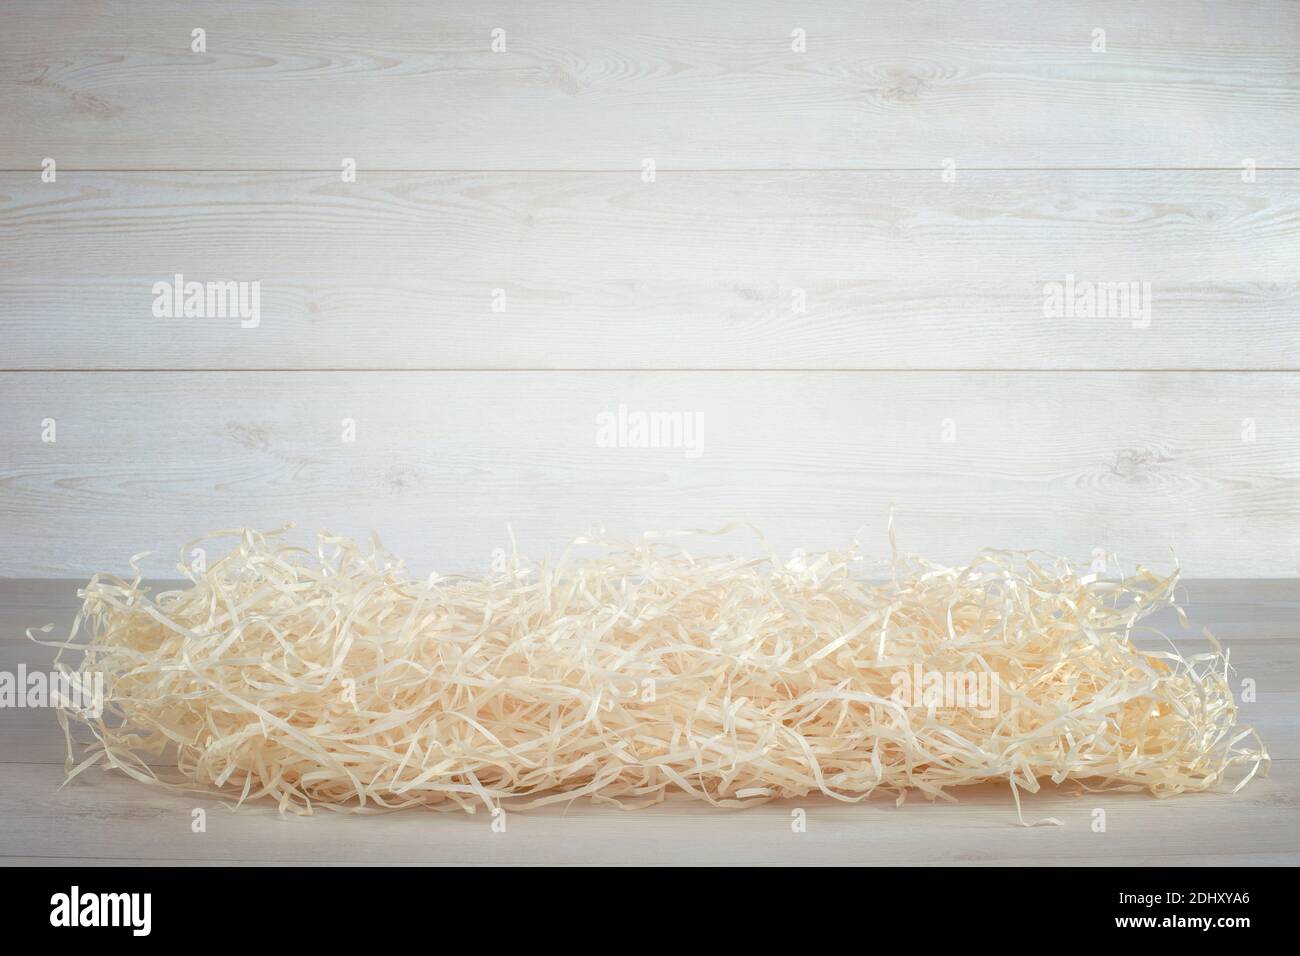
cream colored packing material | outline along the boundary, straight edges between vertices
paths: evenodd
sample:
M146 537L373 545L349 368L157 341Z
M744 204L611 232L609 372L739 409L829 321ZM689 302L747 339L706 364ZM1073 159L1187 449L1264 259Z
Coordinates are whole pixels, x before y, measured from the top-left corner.
M815 793L852 803L880 789L902 801L909 791L947 799L957 787L995 780L1034 793L1045 780L1094 789L1147 790L1159 797L1219 786L1239 767L1238 790L1269 762L1258 735L1237 724L1226 653L1143 652L1133 646L1145 616L1174 602L1176 579L1141 570L1121 581L1080 574L1065 561L989 550L965 567L942 567L917 558L895 558L892 581L875 587L852 574L858 552L830 553L791 563L692 554L658 534L624 547L580 538L555 566L512 560L488 577L415 580L376 544L364 551L348 540L322 535L316 554L282 544L282 533L232 532L238 545L199 573L182 566L190 586L152 595L141 583L99 574L83 589L84 605L57 666L81 674L103 673L107 690L103 716L61 709L71 779L94 765L114 769L147 783L277 802L282 811L535 807L582 797L630 808L653 804L678 791L726 808ZM979 683L997 699L925 697L920 677L938 674L951 690ZM75 669L62 662L69 649L85 652Z

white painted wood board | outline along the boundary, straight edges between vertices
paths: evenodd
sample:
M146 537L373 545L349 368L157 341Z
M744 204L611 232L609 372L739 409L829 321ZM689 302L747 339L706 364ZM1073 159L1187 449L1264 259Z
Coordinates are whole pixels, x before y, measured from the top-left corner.
M1300 171L1265 171L1248 184L1234 171L971 171L946 184L933 172L667 173L646 184L634 173L370 173L349 185L326 173L64 173L52 184L30 174L0 173L0 320L10 332L3 368L1072 368L1296 368L1300 355ZM156 317L154 285L185 281L260 283L257 327L245 329L236 317ZM1049 288L1064 293L1068 283L1119 283L1132 298L1099 297L1097 309L1047 310Z
M841 1L699 0L522 3L397 0L359 5L340 0L293 4L240 1L191 7L155 0L128 3L50 0L7 4L0 16L0 111L8 127L0 142L0 167L34 170L47 155L69 168L338 169L342 157L354 157L363 169L635 169L649 156L663 168L938 168L949 157L963 167L1187 167L1294 166L1300 147L1300 11L1295 3L1093 0L1081 4ZM193 29L206 30L204 52L191 51ZM505 30L505 51L492 52L493 30ZM805 50L795 50L795 29L805 31Z
M1157 567L1179 562L1195 577L1288 577L1296 575L1300 532L1300 377L1290 373L825 372L272 372L8 373L0 376L0 486L4 504L0 574L56 576L120 569L135 551L160 550L144 566L149 574L168 574L181 545L204 531L296 521L305 534L325 530L364 537L374 530L419 573L483 570L512 523L527 553L553 556L571 538L602 524L613 534L748 521L763 529L779 553L843 546L855 533L885 556L887 513L894 507L901 548L953 563L968 560L982 547L1040 548L1088 561L1096 547ZM602 414L618 415L620 405L631 413L677 413L699 426L670 447L601 446ZM46 418L56 422L56 443L41 441ZM343 442L346 418L355 422L355 442ZM755 547L743 533L729 543Z

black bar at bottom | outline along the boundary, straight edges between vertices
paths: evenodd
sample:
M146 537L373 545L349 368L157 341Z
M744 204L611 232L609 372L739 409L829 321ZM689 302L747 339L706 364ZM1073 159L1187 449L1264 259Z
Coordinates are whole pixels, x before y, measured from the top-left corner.
M16 870L5 900L7 938L76 935L80 941L100 938L250 944L409 940L439 926L506 943L513 932L556 943L564 936L585 947L604 940L638 938L642 947L668 943L670 936L726 939L776 927L807 942L856 939L865 943L890 927L934 939L952 933L954 940L1028 939L1023 933L1051 933L1038 939L1085 941L1103 937L1181 941L1193 935L1227 943L1261 929L1282 930L1290 873L1270 868L1104 869L887 869L678 871L672 874L597 873L585 867L546 877L534 867L430 871L405 868L60 868Z

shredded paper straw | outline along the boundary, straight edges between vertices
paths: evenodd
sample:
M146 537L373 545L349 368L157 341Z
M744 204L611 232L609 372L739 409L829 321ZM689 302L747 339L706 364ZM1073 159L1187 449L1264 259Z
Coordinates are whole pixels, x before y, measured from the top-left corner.
M1043 782L1168 795L1248 782L1270 759L1254 730L1237 725L1226 654L1213 639L1207 653L1184 656L1172 643L1157 652L1136 649L1146 615L1175 603L1176 573L1164 578L1141 568L1121 580L1080 573L1065 560L991 550L961 568L896 555L888 582L874 584L851 573L863 557L856 549L793 561L691 555L670 535L648 535L628 545L579 538L554 565L507 556L489 576L414 578L380 547L322 534L316 553L284 544L281 532L230 531L238 545L200 571L181 565L190 585L153 595L141 581L97 574L80 593L85 603L55 666L79 678L103 675L103 711L59 710L68 743L68 778L99 765L151 784L277 802L281 811L530 808L582 797L631 809L658 803L674 792L732 809L812 794L855 803L880 790L902 801L910 791L951 801L953 788L994 781L1035 793ZM85 652L76 669L61 661L68 649Z

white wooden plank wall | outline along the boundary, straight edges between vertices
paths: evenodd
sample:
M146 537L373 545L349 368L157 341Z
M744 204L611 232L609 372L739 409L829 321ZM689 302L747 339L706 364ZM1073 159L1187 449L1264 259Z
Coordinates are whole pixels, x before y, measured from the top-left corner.
M5 0L0 18L0 576L71 576L124 568L129 554L157 548L145 569L167 575L176 549L199 532L241 524L379 534L419 570L481 569L511 521L523 546L542 554L600 523L617 532L751 520L782 550L838 546L856 533L883 553L890 506L904 547L956 562L982 546L1039 547L1087 559L1097 547L1200 577L1289 577L1300 570L1300 5L1290 0L967 4L742 0L567 2L110 2ZM258 318L155 316L154 284L180 274L194 282L259 282ZM598 415L627 410L684 413L703 425L698 448L605 448L597 442ZM1141 298L1120 312L1045 314L1046 288L1067 283L1137 283Z
M1292 167L1300 136L1300 50L1295 4L1284 0L1092 0L1066 3L885 0L601 0L430 2L423 0L198 3L173 0L8 0L0 43L0 108L13 126L0 146L3 166L30 169L41 154L61 156L69 168L337 169L339 156L353 156L367 169L635 169L650 155L665 169L934 169L948 156L969 167L1239 167L1248 156L1262 166ZM206 30L206 52L190 50L194 28ZM504 30L505 50L490 49L493 30ZM1104 30L1105 52L1093 51L1096 30ZM805 50L794 50L793 31L804 30Z

